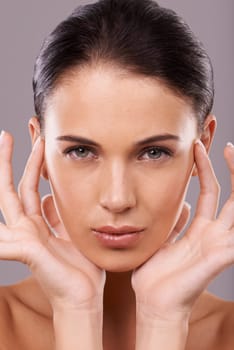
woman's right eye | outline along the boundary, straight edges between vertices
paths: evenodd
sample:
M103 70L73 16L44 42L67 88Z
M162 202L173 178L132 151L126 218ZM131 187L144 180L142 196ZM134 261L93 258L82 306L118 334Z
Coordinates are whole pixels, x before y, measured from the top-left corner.
M94 155L93 149L92 151L89 147L83 146L79 146L77 147L73 147L69 148L62 152L71 159L90 159L95 158L95 153Z

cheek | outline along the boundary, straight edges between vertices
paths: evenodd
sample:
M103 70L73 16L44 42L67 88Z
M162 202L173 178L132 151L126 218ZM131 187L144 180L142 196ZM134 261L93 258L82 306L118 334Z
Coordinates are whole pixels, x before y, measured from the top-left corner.
M58 156L53 155L48 152L47 157L47 168L51 190L54 196L58 213L64 224L67 228L66 222L69 226L74 222L74 218L78 219L84 217L85 213L87 214L90 204L94 199L94 187L90 185L91 179L87 176L87 172L85 174L76 167L72 167L67 164L65 160L58 159Z
M145 207L151 218L153 227L155 227L159 235L160 236L165 238L171 231L175 225L180 215L183 205L191 177L193 162L192 158L183 159L179 161L169 170L163 171L155 177L154 182L152 179L147 188L147 195L145 192Z
M85 217L89 211L91 204L94 200L94 189L86 180L82 179L78 176L75 177L68 173L61 174L50 178L50 184L53 191L57 206L62 217L64 222L71 223L76 219L77 220L81 219Z

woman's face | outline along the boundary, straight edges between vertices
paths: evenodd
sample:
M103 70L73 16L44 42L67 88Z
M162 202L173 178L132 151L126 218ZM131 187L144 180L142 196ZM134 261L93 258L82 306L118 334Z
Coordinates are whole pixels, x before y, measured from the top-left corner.
M70 238L78 249L88 258L100 267L110 271L126 271L136 268L153 255L163 243L175 225L182 208L185 194L194 164L193 145L197 136L197 123L190 105L158 82L151 79L129 74L121 75L120 71L102 66L81 70L65 81L61 82L54 95L49 101L45 116L45 163L58 214L63 223ZM113 226L117 231L114 235L110 228L106 227L107 234L94 232L105 232L105 226ZM142 232L126 234L130 230L140 230ZM125 234L118 235L121 227Z

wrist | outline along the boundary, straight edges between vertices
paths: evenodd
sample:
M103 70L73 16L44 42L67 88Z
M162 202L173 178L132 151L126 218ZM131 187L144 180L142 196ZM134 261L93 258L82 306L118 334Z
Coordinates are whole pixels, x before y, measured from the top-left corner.
M91 303L87 302L77 305L76 305L58 304L53 309L53 319L54 327L61 327L65 324L66 326L70 324L74 329L74 324L81 330L82 328L90 331L91 333L95 329L97 332L102 330L103 312L103 303L99 302Z
M136 302L136 307L137 317L140 323L149 324L155 324L155 323L167 326L175 327L178 324L187 324L189 321L191 314L191 310L187 309L177 309L171 310L171 308L165 308L165 310L160 307L152 307L152 305L148 305L147 303L140 302Z
M74 350L81 349L91 350L95 349L96 350L103 350L102 341L102 336L103 314L102 310L94 308L76 308L65 310L63 307L58 309L54 310L53 317L53 321L55 337L56 350L63 350L67 349Z
M136 325L136 350L140 350L145 349L146 346L148 350L153 350L157 348L175 350L181 350L185 349L188 333L189 319L189 315L187 314L175 312L170 314L168 313L163 314L149 308L145 305L141 305L137 304Z
M152 319L151 322L141 323L137 322L136 333L136 350L145 350L146 347L149 350L161 349L174 350L185 350L188 334L188 321L182 321L175 323L167 323L156 320L153 324Z
M189 322L188 317L178 317L178 315L171 317L167 315L163 316L156 315L155 313L150 312L143 310L138 310L137 314L136 335L136 350L143 350L147 347L147 350L163 349L174 350L184 350L186 345L188 333L188 328Z
M176 318L178 319L173 318L169 319L168 317L162 318L164 317L158 318L160 317L148 317L148 316L137 313L136 321L137 323L137 328L138 330L142 329L147 330L147 332L158 330L167 332L175 330L176 333L178 331L187 335L189 323L189 319L188 317L182 318Z
M93 299L88 299L81 302L71 302L68 300L58 300L53 302L52 305L52 309L54 314L58 313L65 314L69 313L73 314L78 313L83 313L81 312L93 314L102 312L103 310L103 295L99 295L92 298Z

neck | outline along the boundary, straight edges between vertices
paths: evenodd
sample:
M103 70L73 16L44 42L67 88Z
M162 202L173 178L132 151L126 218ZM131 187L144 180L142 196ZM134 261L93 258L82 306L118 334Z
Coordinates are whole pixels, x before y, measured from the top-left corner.
M104 291L103 318L103 324L104 348L113 348L113 341L118 343L118 348L123 348L133 349L134 347L136 317L135 308L135 295L131 285L131 276L132 272L116 273L112 273L108 272L106 276L106 282Z
M134 306L135 308L135 297L134 292L131 285L131 277L132 271L128 272L117 273L107 272L106 277L106 282L104 292L104 309L108 310L117 311L123 310L128 310Z

